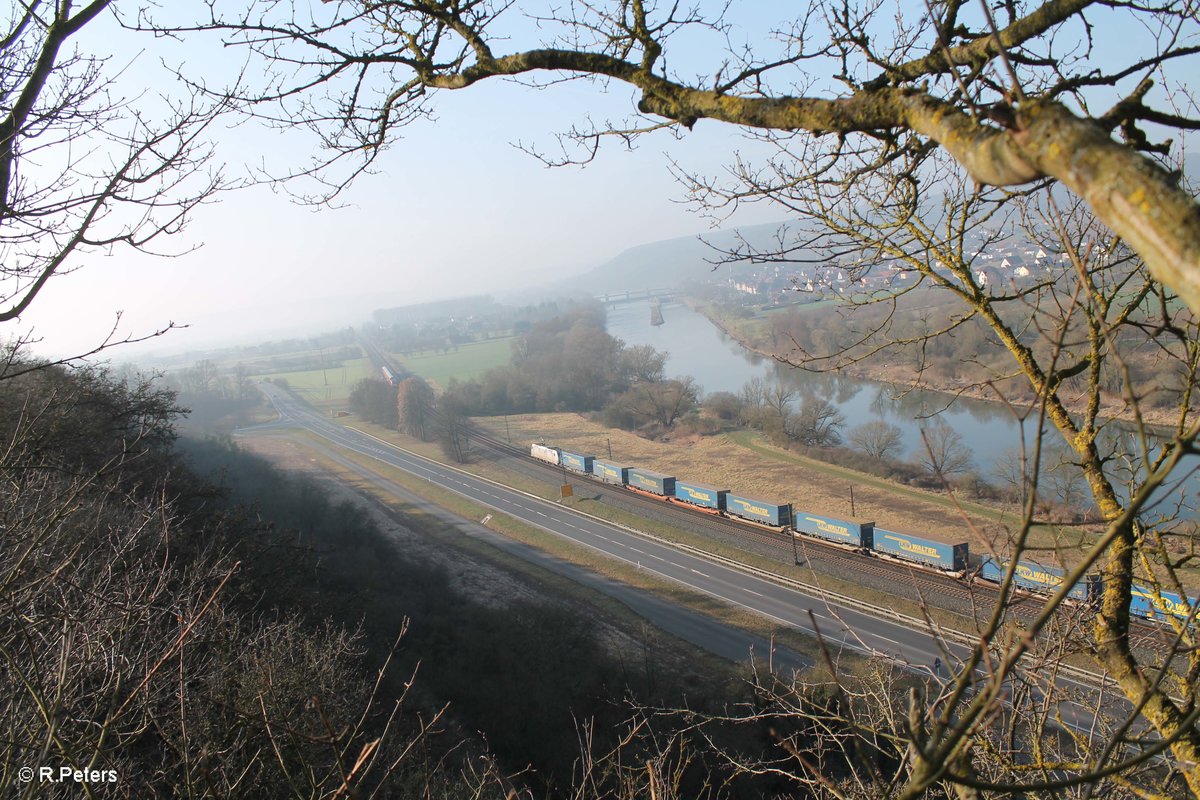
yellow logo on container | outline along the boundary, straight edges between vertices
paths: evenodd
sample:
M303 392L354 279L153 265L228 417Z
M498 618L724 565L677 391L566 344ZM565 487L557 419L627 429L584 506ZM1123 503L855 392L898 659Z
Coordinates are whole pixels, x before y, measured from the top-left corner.
M712 496L711 493L695 490L690 487L682 487L689 497L694 499L711 500Z
M838 525L822 519L811 517L806 517L807 520L815 524L818 529L823 532L834 535L847 538L851 535L847 527Z
M1185 617L1189 616L1191 611L1190 607L1186 601L1176 601L1167 596L1158 597L1147 590L1142 590L1134 588L1133 595L1145 598L1153 605L1155 609L1180 617Z
M629 480L630 484L635 483L642 486L656 491L660 491L661 485L653 478L636 473L630 473Z
M747 512L770 517L770 511L768 508L754 505L744 500L738 500L736 501Z
M940 556L939 552L936 548L915 543L908 539L890 534L884 538L890 539L896 542L899 549L909 552L936 557Z
M1018 564L1016 568L1017 575L1029 581L1049 586L1056 586L1062 582L1062 578L1058 575L1022 564Z

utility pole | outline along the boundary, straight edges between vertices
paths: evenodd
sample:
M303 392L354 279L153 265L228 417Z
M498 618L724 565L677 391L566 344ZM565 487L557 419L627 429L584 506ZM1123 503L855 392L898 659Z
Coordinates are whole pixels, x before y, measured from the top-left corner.
M856 517L854 496L852 484L849 488L850 495L851 513L851 517Z
M612 460L611 439L610 437L606 437L607 446L608 452L608 457L610 461Z

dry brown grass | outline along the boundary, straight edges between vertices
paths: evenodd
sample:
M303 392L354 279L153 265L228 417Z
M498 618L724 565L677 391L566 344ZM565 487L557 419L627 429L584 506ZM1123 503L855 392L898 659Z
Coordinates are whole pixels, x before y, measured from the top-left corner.
M844 518L851 517L850 486L854 486L855 518L873 521L884 527L925 535L948 542L975 541L961 515L935 501L900 495L877 486L873 479L833 479L819 468L764 457L740 446L724 435L686 438L672 441L649 441L629 432L609 429L575 413L516 415L507 417L513 443L524 445L536 441L607 460L611 441L612 460L626 466L646 468L769 501L793 503L796 509ZM478 423L503 439L505 434L504 421L479 419ZM985 535L998 533L997 523L976 519L971 522Z

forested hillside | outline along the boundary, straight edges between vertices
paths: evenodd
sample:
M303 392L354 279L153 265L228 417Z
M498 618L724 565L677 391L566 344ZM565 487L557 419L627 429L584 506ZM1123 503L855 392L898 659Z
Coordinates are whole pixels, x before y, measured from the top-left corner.
M4 752L0 784L7 797L79 797L85 785L59 771L90 770L86 786L102 797L182 796L243 797L327 796L386 779L419 784L444 778L400 757L419 731L393 699L403 694L404 678L365 646L364 634L320 610L312 576L317 552L294 533L264 522L188 472L174 448L175 397L140 378L123 379L100 370L47 368L10 360L0 382L0 424L6 449L0 498L0 652L0 726ZM29 779L17 766L52 772Z
M9 797L78 797L84 787L98 797L405 797L638 796L647 758L674 759L668 744L687 723L682 717L628 727L639 706L657 704L720 711L731 698L719 679L663 672L639 652L631 660L612 653L588 612L528 589L523 599L465 595L438 566L408 554L383 535L359 504L331 501L314 481L286 474L224 440L179 441L173 424L180 410L175 395L138 376L36 365L12 358L0 376L0 423L6 448L0 497L0 687L0 724L3 752L0 787ZM702 795L716 764L692 754L671 778L691 796ZM762 781L750 775L736 781L740 796L758 796ZM228 488L220 488L201 475L219 476Z

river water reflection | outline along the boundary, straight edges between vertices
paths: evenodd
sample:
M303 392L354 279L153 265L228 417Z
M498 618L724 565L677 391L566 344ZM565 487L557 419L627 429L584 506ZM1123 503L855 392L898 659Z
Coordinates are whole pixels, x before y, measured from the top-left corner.
M813 394L834 403L845 417L843 435L858 424L881 419L902 429L904 451L899 457L914 461L922 449L921 428L933 424L944 424L956 431L973 454L973 468L989 482L997 483L1006 461L1012 463L1019 453L1021 429L1011 412L1000 404L962 398L953 401L945 394L916 390L902 391L890 385L839 375L806 372L750 353L695 311L678 303L665 303L662 310L665 325L651 327L649 305L635 302L608 308L608 333L632 345L648 344L668 353L667 376L692 375L706 393L725 391L737 393L753 378L784 382L804 394ZM1159 493L1173 502L1186 497L1190 517L1194 516L1200 481L1194 474L1185 482ZM1027 446L1033 443L1034 430L1024 430ZM1189 471L1194 473L1200 459L1191 458Z

